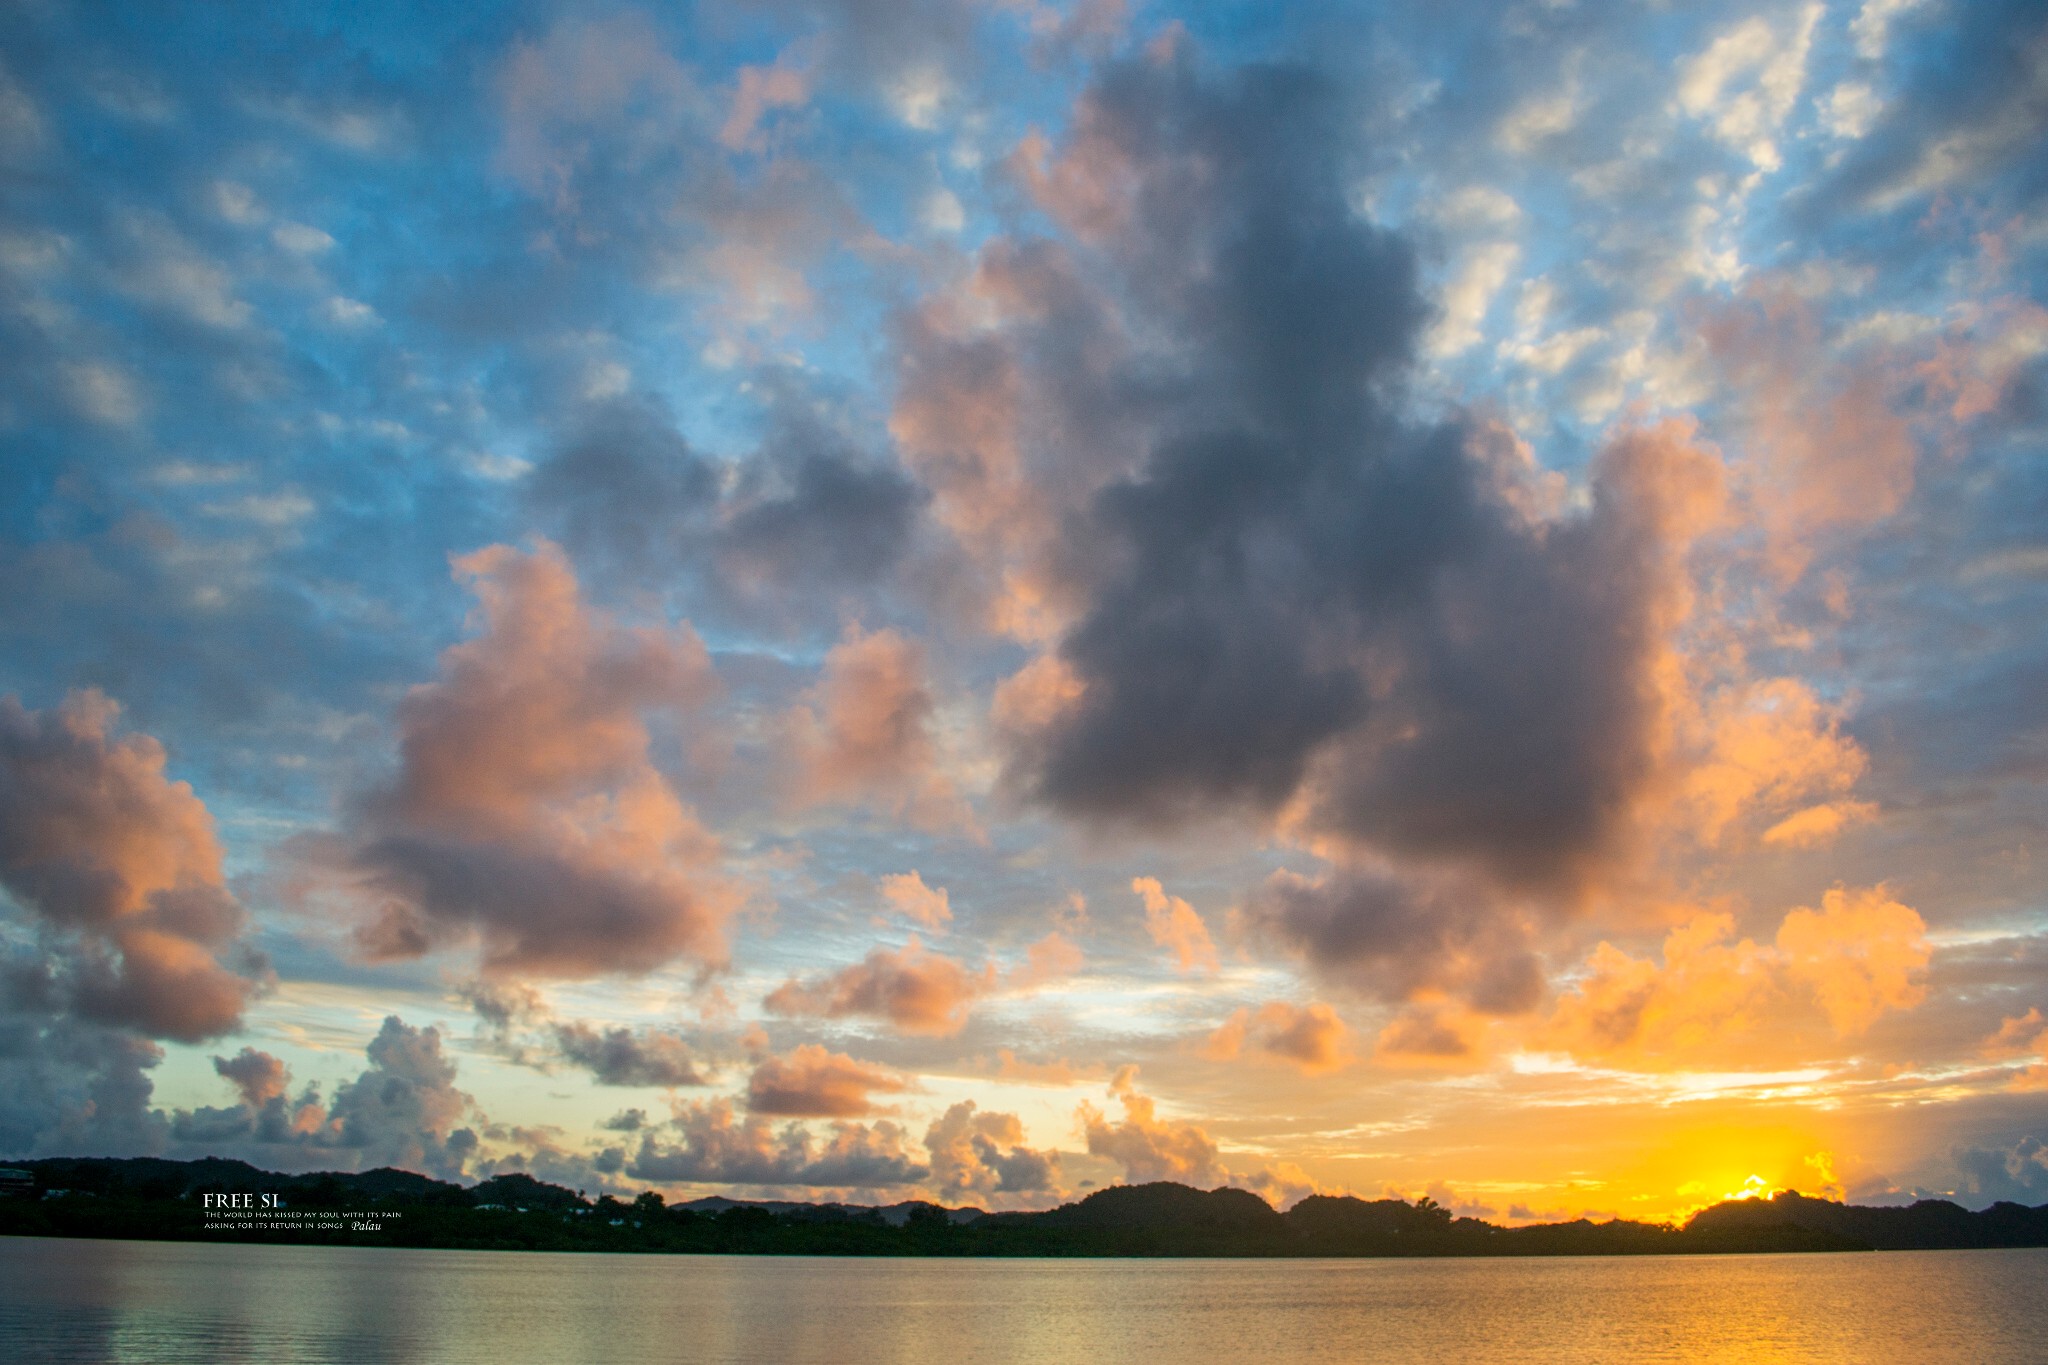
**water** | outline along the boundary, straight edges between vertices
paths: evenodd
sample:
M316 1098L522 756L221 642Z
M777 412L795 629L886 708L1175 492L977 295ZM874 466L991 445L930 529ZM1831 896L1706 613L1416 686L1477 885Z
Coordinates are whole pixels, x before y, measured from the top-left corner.
M518 1365L523 1362L760 1362L764 1365L975 1365L999 1363L1416 1362L1968 1362L1973 1365L2048 1361L2048 1250L1761 1256L1402 1261L1070 1261L612 1256L0 1238L0 1356L12 1362L318 1362Z

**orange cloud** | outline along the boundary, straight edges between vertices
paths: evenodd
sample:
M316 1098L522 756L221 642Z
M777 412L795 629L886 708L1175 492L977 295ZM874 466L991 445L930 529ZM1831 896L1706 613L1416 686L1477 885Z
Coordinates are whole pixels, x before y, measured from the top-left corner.
M828 653L821 680L785 718L787 744L794 766L794 798L800 807L872 800L924 827L975 830L972 812L941 768L931 726L935 704L925 681L923 650L893 630L866 633L851 625L840 643Z
M1604 941L1593 952L1577 985L1560 999L1544 1033L1551 1044L1582 1055L1633 1054L1646 1056L1708 1051L1754 1033L1788 1004L1804 996L1820 1009L1837 1037L1865 1032L1885 1011L1913 1009L1925 997L1922 975L1931 953L1920 916L1878 887L1855 890L1835 888L1824 895L1821 910L1801 907L1786 914L1772 948L1744 939L1730 943L1735 921L1727 914L1701 914L1666 937L1662 962L1633 957Z
M1870 818L1876 810L1869 804L1838 799L1863 775L1868 758L1856 741L1841 734L1842 708L1823 703L1806 684L1787 677L1735 687L1716 697L1698 723L1707 735L1704 757L1685 775L1684 798L1693 813L1698 838L1709 846L1720 843L1748 811L1785 812L1764 834L1765 842L1797 846L1825 841L1850 822Z
M1444 1067L1469 1063L1477 1057L1487 1020L1433 992L1429 997L1412 1002L1381 1030L1375 1041L1374 1058L1381 1063L1402 1066Z
M1702 331L1724 375L1736 388L1751 438L1745 469L1753 511L1769 533L1772 564L1787 581L1803 575L1818 536L1831 529L1870 526L1896 513L1912 490L1918 451L1909 426L1890 406L1890 379L1878 368L1831 361L1820 321L1813 309L1783 282L1764 280L1749 285L1741 298L1707 319Z
M1208 1188L1223 1184L1230 1176L1220 1162L1218 1146L1198 1125L1175 1123L1158 1118L1155 1101L1135 1089L1136 1066L1124 1066L1114 1075L1108 1093L1122 1104L1123 1119L1113 1122L1093 1104L1084 1102L1077 1110L1089 1153L1115 1160L1122 1167L1125 1179L1133 1183L1167 1180Z
M197 1042L232 1030L262 983L254 957L246 971L232 970L218 956L234 944L245 924L244 910L225 885L221 851L209 812L187 783L167 779L165 748L148 735L116 735L119 706L96 690L71 693L54 713L29 711L14 696L0 698L0 888L57 934L63 945L48 956L71 1007L90 1018L129 1026L151 1036Z
M1025 991L1071 976L1081 968L1085 960L1082 950L1062 933L1055 930L1026 946L1024 963L1011 972L1005 980L1005 984L1010 990Z
M760 151L766 146L766 139L760 132L761 120L772 109L801 107L810 97L810 74L802 69L786 65L779 58L773 65L740 66L729 114L718 134L720 144L733 151Z
M1020 1058L1010 1049L998 1049L995 1074L999 1079L1027 1084L1055 1086L1070 1086L1085 1080L1096 1080L1101 1078L1105 1068L1099 1063L1077 1064L1063 1058L1047 1062L1035 1062Z
M1182 972L1217 970L1221 963L1205 922L1185 899L1168 895L1157 878L1139 877L1132 880L1132 890L1142 898L1145 907L1147 931L1157 944L1172 951Z
M996 687L991 708L991 719L999 729L1017 736L1026 736L1046 728L1081 697L1084 687L1069 665L1056 654L1042 654Z
M853 1118L873 1111L873 1093L900 1093L911 1089L910 1080L896 1073L814 1045L801 1045L785 1057L768 1056L756 1066L748 1082L747 1099L750 1112L761 1115L795 1117Z
M620 628L585 607L569 564L556 546L542 541L528 554L500 544L454 561L455 574L473 588L482 604L482 633L443 652L440 680L414 687L399 706L401 766L395 781L362 803L348 859L362 890L379 903L376 918L357 933L360 947L373 958L411 957L468 934L482 941L485 969L577 977L649 969L682 955L713 963L724 958L723 926L737 899L708 869L718 847L651 760L646 711L686 712L715 686L706 651L687 625L672 630Z
M924 1140L932 1169L931 1188L943 1199L985 1199L993 1195L1038 1193L1055 1187L1058 1177L1058 1154L1038 1151L1023 1145L1023 1127L1016 1114L980 1111L972 1100L956 1103L928 1128Z
M945 887L933 888L926 885L919 872L914 869L908 873L886 875L877 880L884 899L900 913L929 929L941 931L952 918L948 895Z
M2039 1060L2022 1070L2013 1078L2011 1089L2024 1091L2048 1089L2048 1022L2038 1007L2030 1007L2023 1016L2004 1018L1999 1029L1983 1045L1984 1054L1998 1059L2032 1053Z
M1790 976L1812 990L1838 1034L1861 1033L1887 1011L1912 1009L1925 999L1924 972L1931 956L1923 920L1914 910L1890 898L1883 886L1857 890L1836 887L1825 893L1820 911L1801 907L1787 915L1776 938Z
M1348 1028L1330 1006L1318 1002L1300 1007L1275 1000L1256 1009L1240 1008L1209 1037L1204 1054L1219 1060L1235 1059L1249 1046L1258 1053L1287 1062L1309 1075L1326 1074L1343 1068L1353 1060L1346 1048Z
M992 964L972 972L954 959L928 951L914 936L900 952L877 948L861 962L821 978L788 981L764 998L764 1007L777 1014L834 1018L861 1016L886 1020L902 1033L949 1037L964 1028L972 1002L996 988L998 977Z

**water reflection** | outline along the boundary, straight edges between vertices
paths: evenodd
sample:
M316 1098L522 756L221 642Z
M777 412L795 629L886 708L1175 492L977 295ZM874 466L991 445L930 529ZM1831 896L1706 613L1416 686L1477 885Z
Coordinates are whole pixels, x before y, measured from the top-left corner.
M1805 1256L1418 1261L971 1261L605 1256L0 1239L0 1339L10 1360L28 1362L332 1362L449 1365L579 1361L970 1365L977 1362L1303 1362L1454 1361L2039 1362L2048 1332L2048 1250Z

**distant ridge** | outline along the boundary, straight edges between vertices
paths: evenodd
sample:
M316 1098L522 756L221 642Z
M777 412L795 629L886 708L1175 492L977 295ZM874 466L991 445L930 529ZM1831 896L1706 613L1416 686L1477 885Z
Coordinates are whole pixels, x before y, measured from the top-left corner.
M1251 1192L1229 1188L1205 1191L1169 1182L1110 1187L1043 1213L990 1213L912 1201L886 1206L736 1200L715 1196L670 1206L651 1191L630 1202L606 1196L595 1199L522 1173L501 1174L469 1188L389 1167L362 1173L278 1174L230 1159L53 1158L15 1164L32 1175L34 1185L0 1197L0 1235L299 1242L463 1248L684 1253L1004 1256L1240 1256L1271 1257L1608 1255L1987 1248L2048 1246L2048 1208L2001 1203L1977 1212L1940 1200L1898 1208L1851 1206L1792 1193L1714 1205L1681 1227L1614 1220L1505 1228L1452 1213L1433 1202L1314 1195L1282 1214ZM206 1232L201 1196L210 1193L276 1194L289 1209L378 1214L379 1229Z

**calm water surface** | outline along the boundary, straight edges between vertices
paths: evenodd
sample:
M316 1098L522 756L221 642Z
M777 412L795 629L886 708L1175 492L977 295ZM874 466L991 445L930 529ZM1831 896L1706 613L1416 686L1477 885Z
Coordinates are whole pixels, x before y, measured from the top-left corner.
M975 1365L979 1362L1493 1362L2048 1362L2048 1250L1765 1256L1403 1261L1069 1261L611 1256L85 1241L0 1238L0 1357L16 1362L317 1362L517 1365L521 1362L828 1362L832 1365Z

